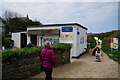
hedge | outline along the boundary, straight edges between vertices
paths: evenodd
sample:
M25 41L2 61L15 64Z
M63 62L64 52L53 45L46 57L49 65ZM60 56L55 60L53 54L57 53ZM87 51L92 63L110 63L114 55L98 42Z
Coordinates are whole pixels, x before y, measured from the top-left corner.
M87 42L89 43L91 43L86 46L89 48L94 48L96 46L96 42L93 36L88 36Z
M51 47L55 50L56 49L58 49L63 51L67 50L71 49L71 48L70 44L62 43L58 43L60 44L56 44Z
M40 66L41 62L39 58L39 52L42 48L43 50L43 47L31 47L31 48L15 49L16 50L9 49L2 51L2 78L4 79L8 78L6 79L11 78L22 78L22 79L30 77L37 74L41 72L40 70ZM70 44L58 43L60 44L56 44L51 47L55 50L55 53L57 57L57 62L56 67L70 62L70 51L71 47Z
M22 56L20 55L24 55L27 54L25 55L29 54L33 54L31 53L38 54L41 49L43 49L43 47L33 47L29 48L17 49L12 50L14 49L7 49L2 51L2 57L3 59L1 60L6 61L12 62L10 61L16 61L17 57Z

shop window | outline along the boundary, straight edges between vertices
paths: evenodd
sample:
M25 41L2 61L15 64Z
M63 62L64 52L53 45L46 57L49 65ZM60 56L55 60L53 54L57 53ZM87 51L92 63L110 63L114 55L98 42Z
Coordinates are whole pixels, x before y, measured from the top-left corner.
M47 40L51 42L52 45L55 44L59 43L59 38L57 37L43 37L43 42L47 41Z

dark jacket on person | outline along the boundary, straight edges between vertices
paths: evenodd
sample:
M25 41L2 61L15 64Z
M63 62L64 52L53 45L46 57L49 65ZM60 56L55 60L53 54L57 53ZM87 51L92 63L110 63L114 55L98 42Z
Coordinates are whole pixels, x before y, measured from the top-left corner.
M92 56L96 56L95 55L97 49L95 48L92 53Z
M33 47L31 43L30 43L26 45L26 48Z

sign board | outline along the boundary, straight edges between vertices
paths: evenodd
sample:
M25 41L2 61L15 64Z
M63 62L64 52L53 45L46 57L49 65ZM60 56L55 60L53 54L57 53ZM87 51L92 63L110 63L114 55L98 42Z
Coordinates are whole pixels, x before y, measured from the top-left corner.
M112 43L110 43L110 48L114 48L114 44Z
M111 38L110 41L110 48L117 49L118 49L118 38Z
M62 32L73 32L73 27L62 27Z
M61 39L64 40L69 40L73 39L73 34L69 34L71 33L67 34L61 34Z
M114 38L114 49L118 49L118 38Z

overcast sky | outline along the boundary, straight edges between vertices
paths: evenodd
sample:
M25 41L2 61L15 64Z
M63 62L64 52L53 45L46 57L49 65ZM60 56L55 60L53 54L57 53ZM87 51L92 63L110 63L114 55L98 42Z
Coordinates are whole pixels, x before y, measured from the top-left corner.
M6 0L1 3L0 5L2 5L2 13L0 10L0 14L1 16L3 12L7 10L10 11L16 12L24 16L28 14L31 20L37 20L43 23L44 24L53 24L66 23L70 23L75 22L73 23L78 23L88 28L88 33L97 33L106 32L119 29L118 28L118 2L112 2L112 0L110 0L111 2L77 2L69 2L53 2L49 0L48 1L50 2L45 2L46 0L42 0L43 2L31 2L31 0L28 2L25 1L27 0L23 0L26 2L11 2L15 0L9 0L9 2Z

